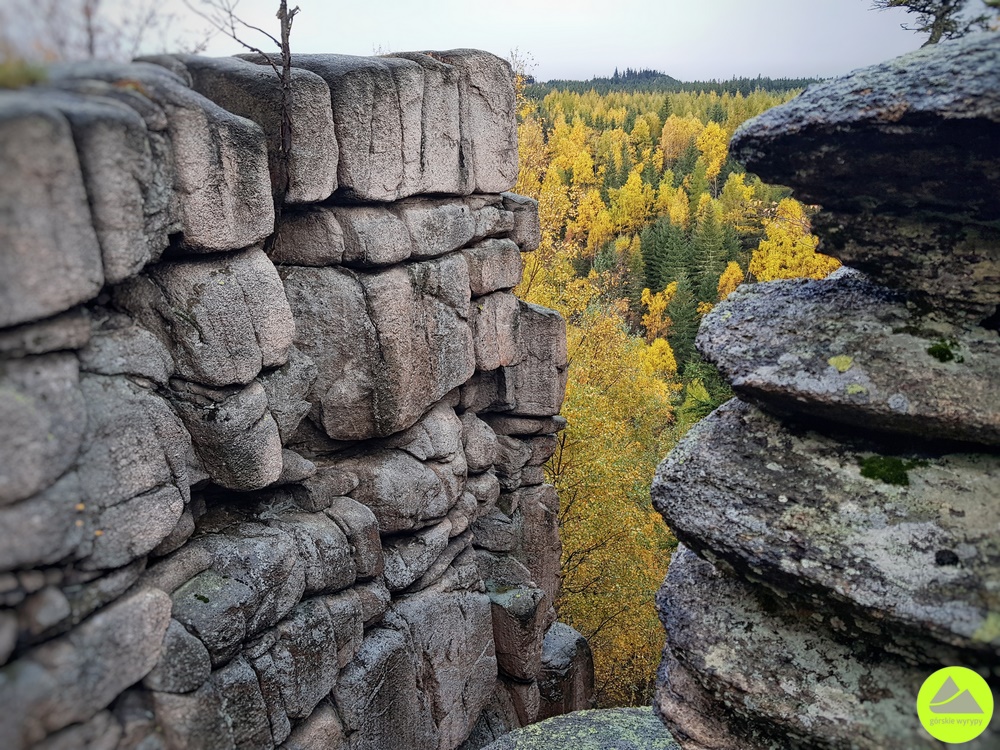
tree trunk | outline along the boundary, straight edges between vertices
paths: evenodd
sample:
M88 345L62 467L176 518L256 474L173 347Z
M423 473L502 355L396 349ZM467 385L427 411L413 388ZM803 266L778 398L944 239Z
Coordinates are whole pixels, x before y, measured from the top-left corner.
M289 186L289 165L292 142L291 112L292 98L290 35L292 24L295 16L299 11L298 7L288 11L287 0L281 0L277 16L280 22L281 72L280 76L281 94L280 153L280 159L282 172L281 179L281 201Z

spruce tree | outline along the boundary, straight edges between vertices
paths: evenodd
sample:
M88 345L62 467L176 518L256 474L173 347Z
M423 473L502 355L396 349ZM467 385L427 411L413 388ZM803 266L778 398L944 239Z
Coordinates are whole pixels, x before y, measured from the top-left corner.
M640 242L643 265L643 275L646 287L655 293L661 290L657 253L661 251L664 242L662 236L662 225L665 219L661 218L654 223L645 227L640 234Z
M688 193L690 204L690 216L693 217L697 216L699 206L702 195L708 192L709 188L709 181L707 177L707 165L704 159L698 158L695 166L691 173L688 185Z
M660 176L658 171L653 163L653 159L647 159L643 166L642 176L643 182L655 188L658 187Z
M644 229L640 236L641 249L646 285L653 292L662 291L668 284L691 271L693 260L691 245L683 229L671 223L668 217L662 217Z
M673 168L679 185L683 177L693 172L700 156L700 152L692 139L687 147L678 158Z
M678 288L667 307L667 315L671 318L672 324L667 339L674 353L679 371L684 365L697 357L694 341L700 321L697 311L698 301L692 288L691 281L686 273L677 278Z
M699 217L692 238L694 264L692 279L694 291L700 301L716 302L718 280L727 263L724 231L718 216L718 210L714 202L707 204Z
M690 273L693 265L693 249L686 232L681 228L666 221L665 227L663 231L663 249L657 256L657 270L660 281L660 291L670 283Z
M665 123L667 119L672 113L671 96L667 95L664 98L664 102L659 109L657 113L662 124Z
M749 261L749 255L748 251L744 249L739 232L732 226L727 224L723 226L724 234L724 263L737 262L745 269Z

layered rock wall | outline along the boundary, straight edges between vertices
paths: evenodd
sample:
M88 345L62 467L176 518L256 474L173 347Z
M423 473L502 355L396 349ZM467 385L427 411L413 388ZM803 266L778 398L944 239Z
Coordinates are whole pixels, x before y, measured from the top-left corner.
M540 468L555 449L567 367L564 322L556 313L516 300L522 253L537 246L537 204L510 193L517 171L513 89L508 64L484 52L456 50L375 58L307 54L293 60L292 149L281 152L278 80L265 61L164 56L128 65L92 64L52 69L44 88L0 93L0 254L0 692L0 746L7 748L327 748L476 748L538 716L543 637L553 623L558 581L557 499Z
M996 179L1000 168L1000 35L993 33L941 44L819 86L748 123L734 136L733 153L764 179L789 185L803 198L823 206L814 223L824 251L868 274L845 268L822 280L788 280L740 288L705 317L696 345L720 370L739 395L696 425L659 468L652 499L683 545L673 559L658 602L667 637L655 702L661 716L685 750L746 750L757 748L944 748L920 726L915 702L922 682L942 666L961 665L978 671L996 691L1000 683L1000 462L998 453L1000 218ZM970 747L1000 747L998 720Z

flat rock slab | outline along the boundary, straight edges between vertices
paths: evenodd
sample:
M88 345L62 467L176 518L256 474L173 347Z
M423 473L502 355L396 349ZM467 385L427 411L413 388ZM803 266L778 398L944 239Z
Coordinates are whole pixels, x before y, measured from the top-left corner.
M922 437L955 439L990 445L1000 445L1000 336L996 331L941 323L917 315L897 296L857 275L817 280L800 279L742 286L705 316L697 338L698 349L717 366L741 397L787 410L871 429L907 433Z
M885 655L872 659L871 655L836 641L804 611L800 618L775 613L775 607L742 581L723 574L682 546L674 556L657 604L668 633L668 661L676 657L694 683L727 707L730 727L748 734L749 743L703 745L712 748L782 747L795 748L819 747L871 749L895 747L936 748L941 746L923 731L913 705L921 685L933 668L905 665ZM998 736L988 734L982 747L992 747Z
M115 290L115 303L131 313L139 324L153 333L172 354L179 377L210 386L246 385L265 368L284 365L288 360L295 325L275 266L258 246L236 253L209 256L181 262L165 262L151 267L142 275L129 280Z
M468 736L479 715L491 697L497 672L497 659L494 653L489 600L484 594L467 591L447 591L445 586L440 584L415 595L402 598L393 606L393 611L404 623L412 642L416 662L421 665L424 689L430 698L431 715L439 737L437 748L455 748Z
M975 35L926 47L915 52L808 88L802 95L743 124L733 137L730 154L766 181L794 187L799 199L837 211L882 210L906 213L916 208L983 222L1000 221L1000 204L994 198L1000 187L1000 32Z
M79 388L79 371L77 359L68 353L54 353L46 355L0 362L0 505L7 505L27 498L53 484L74 462L80 450L86 426L86 405Z
M474 165L476 192L497 193L512 189L517 177L517 149L516 102L513 85L513 74L508 62L490 53L472 49L456 49L445 51L424 53L434 59L457 68L462 74L459 84L463 148L466 142L470 143Z
M9 711L0 724L0 743L3 747L18 750L32 746L50 733L88 720L111 703L126 688L144 677L157 664L164 635L170 622L170 600L162 591L142 589L104 609L70 633L36 648L0 673L0 697Z
M650 708L616 708L612 709L578 711L553 718L516 730L487 746L484 750L681 750L681 746L677 744Z
M591 648L585 637L567 624L555 621L545 634L542 646L542 666L539 681L541 703L539 717L543 719L594 706L594 666Z
M86 95L65 91L45 92L44 101L59 109L70 123L102 256L105 280L110 284L117 283L139 271L147 263L158 258L168 244L168 231L174 219L170 214L174 178L153 164L153 150L145 121L138 112L117 99L90 92Z
M996 663L1000 654L1000 634L994 585L1000 565L1000 512L996 500L1000 477L1000 456L985 454L879 455L877 445L857 439L839 440L784 423L734 398L697 424L659 467L652 488L653 503L681 542L729 563L738 573L810 602L819 602L845 626L859 618L869 639L932 654L943 644L963 649L972 660ZM902 643L907 633L919 633L917 645Z
M439 735L431 713L430 697L423 689L421 670L414 653L413 639L400 632L383 628L373 628L367 635L356 657L343 671L332 693L346 731L354 735L350 747L357 750L376 750L392 747L435 748L439 746Z

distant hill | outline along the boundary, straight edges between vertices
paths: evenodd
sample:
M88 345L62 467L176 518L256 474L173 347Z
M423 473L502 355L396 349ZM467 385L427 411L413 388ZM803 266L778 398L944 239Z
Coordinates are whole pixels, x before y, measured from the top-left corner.
M779 92L801 89L823 79L811 78L736 77L726 80L691 81L687 82L681 81L661 71L646 69L634 70L627 67L623 73L616 69L612 77L596 77L586 81L556 79L545 82L536 82L532 80L526 92L529 97L540 98L553 89L583 93L593 90L600 94L606 94L612 91L645 92L695 92L699 91L747 95L758 89Z

